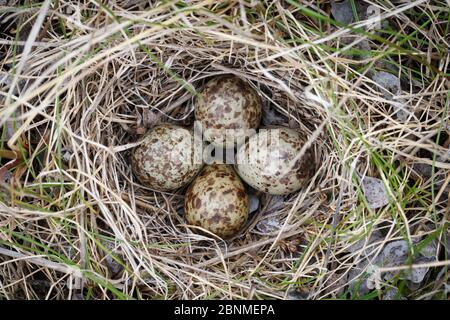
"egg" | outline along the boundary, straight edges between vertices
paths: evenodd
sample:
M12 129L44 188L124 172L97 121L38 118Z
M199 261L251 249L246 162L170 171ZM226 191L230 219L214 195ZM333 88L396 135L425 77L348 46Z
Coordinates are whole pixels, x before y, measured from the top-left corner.
M213 164L204 167L199 176L190 185L185 195L184 212L188 224L201 227L213 233L222 238L228 238L234 235L240 231L248 218L249 204L248 196L241 180L234 170L232 166L223 164Z
M242 144L244 136L249 136L257 132L254 130L260 125L261 115L262 103L260 98L256 91L248 84L238 77L231 75L223 75L212 79L204 86L197 96L195 107L195 118L201 123L205 138L215 146L220 147L232 146Z
M143 138L140 144L133 150L131 160L132 170L134 174L142 184L152 189L159 191L169 191L177 189L187 184L198 174L202 167L201 155L202 151L202 146L195 148L199 144L194 142L194 134L192 130L172 124L165 123L156 126L149 131Z
M283 127L274 127L261 130L255 135L249 138L247 142L239 147L236 154L235 165L236 171L244 181L254 188L263 192L275 195L285 195L299 190L312 175L315 169L315 162L313 150L311 148L307 149L303 156L299 157L300 151L306 141L305 137L298 132L292 129Z

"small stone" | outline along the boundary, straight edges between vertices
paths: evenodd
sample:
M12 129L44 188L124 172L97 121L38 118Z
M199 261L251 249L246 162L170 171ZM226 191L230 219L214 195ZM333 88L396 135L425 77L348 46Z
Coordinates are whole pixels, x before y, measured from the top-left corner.
M308 298L308 294L304 292L299 292L301 291L294 289L292 289L288 291L287 296L287 300L307 300Z
M340 2L332 1L331 4L331 12L335 20L341 23L345 24L349 24L353 23L354 19L353 12L350 2L351 1L346 1Z
M386 290L383 295L382 300L405 300L407 299L403 296L401 294L400 296L397 288L393 288Z
M113 276L116 275L124 269L123 266L115 259L123 260L119 253L118 255L117 249L113 243L109 241L105 241L103 244L107 249L109 253L105 252L105 256L104 261L109 270ZM112 257L114 256L115 258Z
M377 178L376 178L366 176L361 179L361 183L362 189L370 208L373 209L381 208L389 203L388 195L383 181Z
M281 228L282 224L278 216L274 216L276 217L269 217L264 219L260 221L256 224L256 229L260 232L264 234L269 234L277 231Z
M249 213L252 213L258 210L260 202L258 196L254 193L249 192Z
M384 89L383 91L382 89L383 94L386 99L392 99L393 96L401 93L401 88L400 79L396 76L390 73L382 71L374 73L372 80Z
M381 71L372 73L372 80L380 86L382 93L385 99L393 101L391 103L394 109L394 113L399 120L406 121L411 113L407 104L403 100L396 97L401 94L401 85L399 77L387 72Z

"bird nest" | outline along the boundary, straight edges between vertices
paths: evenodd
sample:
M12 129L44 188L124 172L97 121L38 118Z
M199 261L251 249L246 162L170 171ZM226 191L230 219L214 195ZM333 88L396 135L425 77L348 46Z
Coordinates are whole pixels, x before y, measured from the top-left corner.
M408 263L426 263L425 282L439 274L445 243L448 190L448 81L444 76L450 60L447 52L440 62L420 56L384 55L388 50L397 54L394 35L384 39L368 29L367 19L355 23L359 29L339 27L317 16L333 17L327 0L317 8L305 1L254 2L234 1L215 4L211 1L194 1L188 3L123 1L102 4L86 1L59 1L59 5L45 1L37 5L9 1L1 9L0 67L1 119L3 137L0 149L1 162L0 241L0 295L7 298L96 299L136 298L141 299L293 299L361 296L376 289L404 288L399 283L416 284L402 269ZM151 128L164 121L190 127L194 121L193 108L197 92L208 79L224 74L236 74L258 91L263 103L262 125L284 125L304 133L318 160L313 176L300 191L284 196L272 196L248 188L252 208L248 221L241 233L229 240L192 232L183 217L184 188L171 192L157 192L140 184L131 172L130 155L137 141ZM387 265L373 263L389 243L407 242L406 259ZM412 6L402 5L393 16L381 5L384 19L394 26L416 27L417 20L404 20ZM431 259L416 262L417 253L432 242ZM425 292L406 288L400 294L415 297ZM432 12L437 9L418 3L414 9ZM439 27L431 37L442 43ZM412 75L413 71L422 68L422 74ZM419 44L415 50L426 52Z

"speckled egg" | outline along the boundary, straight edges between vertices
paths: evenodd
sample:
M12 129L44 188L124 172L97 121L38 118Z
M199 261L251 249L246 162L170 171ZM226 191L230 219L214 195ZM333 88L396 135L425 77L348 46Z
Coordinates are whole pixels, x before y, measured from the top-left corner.
M189 187L185 195L184 211L188 224L201 227L223 238L228 238L239 232L247 220L249 208L248 197L243 184L239 177L231 166L222 164L213 164L205 167L200 174L192 183Z
M181 187L187 184L195 177L202 167L201 155L202 151L202 147L195 147L194 142L194 135L192 130L168 123L158 125L150 130L143 138L141 142L133 151L131 159L132 170L135 175L142 184L152 189L159 191L170 191Z
M236 161L235 168L240 177L252 187L263 192L275 195L285 195L299 190L312 175L315 169L315 162L313 150L310 147L301 158L299 155L300 151L305 142L305 137L295 130L283 127L274 127L261 130L244 144L239 147L236 156Z
M261 111L262 105L260 97L252 87L241 79L233 75L223 75L212 79L204 86L198 95L195 106L195 116L197 120L201 122L205 138L216 146L223 147L227 144L230 146L242 143L246 135L250 135L255 133L254 129L258 128L261 118Z

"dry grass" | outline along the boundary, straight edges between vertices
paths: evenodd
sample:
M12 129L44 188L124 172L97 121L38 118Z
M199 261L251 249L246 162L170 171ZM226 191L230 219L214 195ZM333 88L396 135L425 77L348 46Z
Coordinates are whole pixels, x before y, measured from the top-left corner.
M2 125L0 215L0 296L9 299L127 299L192 299L381 298L389 288L396 287L406 298L448 298L448 247L449 117L450 14L448 1L371 1L390 25L389 33L370 32L373 20L357 21L352 28L337 26L330 18L330 1L231 1L218 4L214 1L131 1L36 1L0 1L0 117ZM194 95L208 77L231 72L239 75L260 90L266 113L277 114L277 120L307 133L318 157L317 171L310 183L297 193L283 198L260 195L260 205L243 233L228 242L192 233L182 216L183 190L172 193L155 192L140 185L132 175L129 164L130 150L144 132L158 122L170 121L186 125L192 124ZM384 244L398 239L433 241L437 246L426 278L416 290L409 289L400 273L388 283L378 281L376 289L364 295L355 290L348 277L365 257L382 250ZM380 178L386 183L391 204L379 209L371 210L359 187L358 173ZM377 70L386 70L402 78L401 97L388 98L370 76ZM272 233L259 233L255 225L269 214L282 222L282 228ZM393 112L393 105L400 102L409 109L408 117L401 121ZM383 236L376 242L367 241L375 232ZM410 246L411 256L418 250L416 245ZM361 50L361 43L371 46Z

